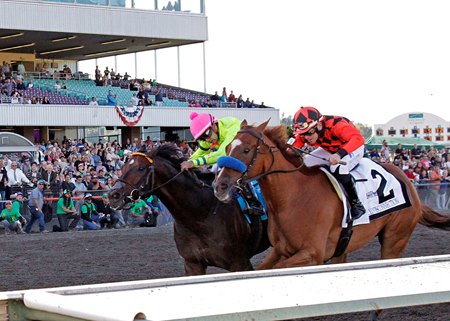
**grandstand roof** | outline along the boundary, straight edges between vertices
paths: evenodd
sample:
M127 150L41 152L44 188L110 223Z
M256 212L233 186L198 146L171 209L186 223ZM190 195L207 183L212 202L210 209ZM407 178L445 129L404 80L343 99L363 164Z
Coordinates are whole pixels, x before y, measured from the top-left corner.
M143 10L102 6L72 5L57 3L46 3L34 1L23 1L1 0L0 5L0 12L9 12L8 16L3 14L0 26L0 53L9 52L35 54L36 58L74 60L90 59L163 48L198 43L207 40L207 27L206 16L202 14L191 14L187 12L166 12L154 10Z

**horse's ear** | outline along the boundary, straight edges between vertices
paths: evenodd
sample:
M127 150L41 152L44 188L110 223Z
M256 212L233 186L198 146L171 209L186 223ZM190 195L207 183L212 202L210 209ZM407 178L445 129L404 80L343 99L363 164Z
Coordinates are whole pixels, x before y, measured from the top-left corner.
M270 117L267 121L261 124L257 127L257 131L262 133L267 126L269 122L271 119Z
M246 119L244 119L241 123L241 129L248 125Z

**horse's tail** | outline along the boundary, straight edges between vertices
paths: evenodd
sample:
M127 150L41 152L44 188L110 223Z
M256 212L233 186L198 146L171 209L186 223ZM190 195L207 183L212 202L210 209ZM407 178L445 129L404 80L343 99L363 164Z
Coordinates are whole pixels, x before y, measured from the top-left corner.
M433 228L450 231L450 218L449 216L445 216L433 210L429 207L423 204L421 206L421 215L418 223L427 227Z

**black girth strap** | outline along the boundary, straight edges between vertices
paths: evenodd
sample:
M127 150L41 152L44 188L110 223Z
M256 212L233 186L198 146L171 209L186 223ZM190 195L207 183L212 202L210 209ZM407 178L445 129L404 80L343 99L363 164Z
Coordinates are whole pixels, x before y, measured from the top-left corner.
M343 228L340 234L335 251L332 257L338 257L342 255L345 251L346 250L351 239L351 238L353 231L352 229L353 225L353 221L350 221L347 226L347 227Z

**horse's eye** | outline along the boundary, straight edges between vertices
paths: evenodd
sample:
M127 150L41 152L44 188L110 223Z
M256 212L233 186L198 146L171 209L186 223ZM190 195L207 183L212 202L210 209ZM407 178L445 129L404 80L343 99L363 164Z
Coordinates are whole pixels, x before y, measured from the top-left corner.
M245 148L244 150L244 154L245 152L246 154L250 152L250 148Z
M139 167L138 169L139 171L143 171L146 169L143 167Z

